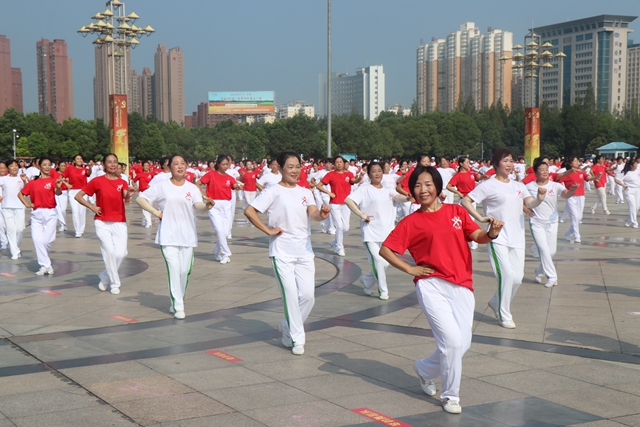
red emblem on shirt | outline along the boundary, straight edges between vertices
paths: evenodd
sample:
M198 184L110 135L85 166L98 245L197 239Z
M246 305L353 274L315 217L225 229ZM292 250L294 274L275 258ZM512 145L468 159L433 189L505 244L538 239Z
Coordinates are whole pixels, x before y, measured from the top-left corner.
M388 193L389 199L389 200L393 200L393 194L392 193Z
M51 188L51 183L47 183L46 185L45 183L44 189L46 190L50 190Z
M303 196L302 199L302 205L306 205L307 204L307 200L306 196Z
M517 193L518 196L521 196L522 195L522 191L520 190L518 190Z
M185 199L191 199L192 197L190 192L187 192L185 195Z
M119 185L116 187L117 191L122 191L123 185L121 185L123 184Z
M452 218L453 226L455 229L460 230L462 229L462 221L460 217L458 216L456 216Z
M550 195L554 195L555 193L553 189L550 189L547 194Z

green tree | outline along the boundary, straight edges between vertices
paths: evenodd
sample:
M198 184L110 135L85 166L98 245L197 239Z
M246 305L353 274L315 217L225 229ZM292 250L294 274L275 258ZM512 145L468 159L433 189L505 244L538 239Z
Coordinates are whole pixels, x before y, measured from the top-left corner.
M38 157L47 156L49 153L48 141L46 136L40 132L33 132L28 139L28 146L29 154L33 156Z
M69 139L62 143L61 151L61 155L63 159L72 159L75 155L79 153L78 146L73 140Z

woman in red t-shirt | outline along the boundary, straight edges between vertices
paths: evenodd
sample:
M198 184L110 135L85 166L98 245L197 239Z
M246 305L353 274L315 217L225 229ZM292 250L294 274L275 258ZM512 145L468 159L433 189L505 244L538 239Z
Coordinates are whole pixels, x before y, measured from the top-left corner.
M83 186L87 184L87 178L92 171L84 165L83 158L79 153L73 158L73 162L69 164L63 174L63 177L68 180L69 192L69 203L71 207L72 217L75 233L75 237L80 238L85 231L86 221L86 208L77 202L75 197Z
M57 169L53 168L51 170L51 177L57 180L61 176L63 180L61 188L61 195L55 195L56 203L56 207L58 222L58 231L64 231L67 229L66 222L66 212L69 198L68 191L69 187L67 186L68 180L63 176L68 165L66 161L59 161Z
M470 159L466 156L461 156L458 161L459 165L458 171L449 182L446 187L449 191L459 196L459 204L466 195L476 188L477 174L471 171ZM475 241L470 241L470 249L475 250L479 247ZM474 209L476 206L475 202L473 202Z
M566 200L566 205L571 221L571 225L566 234L566 239L570 242L581 243L581 237L579 228L579 224L582 219L585 201L584 190L584 182L595 180L596 176L590 176L580 168L580 162L577 156L571 156L565 162L566 171L572 171L558 181L564 184L568 190L575 184L579 185L571 197Z
M62 177L54 178L50 176L52 161L48 158L40 158L40 177L36 179L29 181L23 189L18 193L18 197L27 209L33 209L31 216L31 230L32 238L38 261L40 268L35 274L41 276L46 274L51 275L54 273L49 256L51 246L56 236L56 225L57 221L56 202L56 195L61 195ZM30 202L26 200L25 196L30 196Z
M231 199L233 190L239 188L234 178L226 173L230 166L230 162L228 156L222 154L217 157L214 168L195 183L199 187L205 201L214 201L214 207L208 211L211 224L217 236L218 241L212 250L216 260L223 264L229 263L232 254L227 243L228 237L231 233L233 218ZM206 191L202 192L202 185L206 185Z
M111 294L119 295L121 282L118 272L119 267L127 254L127 242L128 238L125 211L125 204L135 192L134 188L129 189L126 181L122 179L118 173L118 158L114 153L108 153L104 158L105 175L92 179L76 194L75 201L94 212L95 228L106 269L100 273L100 282L98 286L101 291L106 291L109 285ZM85 194L89 196L96 195L96 205L91 204L84 198Z
M498 237L504 223L492 218L489 232L482 231L463 207L453 204L442 204L439 198L442 190L442 178L434 167L417 166L410 179L409 187L415 200L419 201L421 206L417 211L403 219L384 241L379 254L394 267L413 276L419 303L428 320L437 345L436 351L429 357L416 361L413 368L420 379L422 390L431 397L436 394L434 379L441 377L442 387L441 400L444 411L451 413L460 413L459 392L462 373L462 357L471 345L473 319L475 306L472 283L472 258L467 242L471 240L485 244ZM413 266L398 257L408 250L417 265Z
M257 190L256 183L260 173L255 167L255 163L248 159L245 163L245 171L241 173L239 179L243 183L244 195L244 209L246 209L251 202L256 199Z
M351 192L351 185L358 183L362 180L364 172L360 173L357 178L350 172L346 168L346 161L342 156L336 156L333 161L335 170L326 174L316 186L319 191L330 196L331 220L336 230L335 239L331 244L335 253L341 256L345 256L343 242L349 229L350 210L345 204L345 199ZM323 186L329 184L331 191L326 190Z
M150 170L150 161L145 161L142 167L142 171L138 172L136 170L133 180L134 183L138 183L137 190L141 193L145 191L149 188L149 184L153 178L155 174ZM142 211L143 217L143 226L146 228L150 228L152 224L151 218L151 214L147 211L143 209Z

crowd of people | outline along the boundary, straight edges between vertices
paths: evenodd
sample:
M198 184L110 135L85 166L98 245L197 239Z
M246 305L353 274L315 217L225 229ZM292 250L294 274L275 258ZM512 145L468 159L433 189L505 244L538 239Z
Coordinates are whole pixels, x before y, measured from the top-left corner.
M640 172L637 158L607 160L602 156L582 161L576 157L561 159L537 158L530 167L505 148L494 150L491 160L475 161L464 155L454 159L421 156L415 159L359 161L338 156L330 159L304 161L295 153L283 153L271 161L244 159L236 163L230 155L220 155L210 162L187 162L181 155L126 165L110 152L100 161L84 162L82 155L55 164L48 158L34 159L30 165L14 159L0 163L0 245L10 250L12 261L20 258L27 209L32 209L30 220L33 243L40 268L35 275L52 275L54 271L49 255L57 232L67 231L66 210L69 203L75 238L84 237L87 208L94 213L95 230L105 265L97 288L115 295L120 293L119 267L127 255L126 205L133 199L142 210L142 226L150 228L158 218L156 239L167 267L171 314L178 320L186 317L184 300L198 242L196 211L207 212L217 239L212 249L216 262L230 264L232 253L229 246L237 201L243 202L243 211L249 223L270 237L268 254L283 301L284 318L279 325L283 344L295 355L304 355L305 337L304 324L314 305L315 264L311 240L311 220L321 223L322 232L336 236L330 244L336 256L346 257L344 239L349 231L351 213L358 215L364 249L372 269L361 277L364 294L389 300L390 288L386 275L389 265L414 277L419 304L428 319L438 350L413 365L426 395L436 395L435 379L442 378L441 406L448 413L461 413L459 397L463 356L470 346L474 307L472 253L481 244L488 245L488 257L497 281L497 291L488 304L500 326L509 329L517 328L510 306L524 277L526 222L533 239L532 253L540 259L533 279L550 289L560 283L553 261L557 246L558 222L572 221L565 238L572 243L581 243L580 225L586 192L594 183L598 199L590 209L593 215L600 204L608 216L607 195L616 195L616 203L628 203L627 227L638 228L637 212L640 205ZM559 213L559 197L567 200L564 213ZM408 250L415 263L411 264L400 257Z

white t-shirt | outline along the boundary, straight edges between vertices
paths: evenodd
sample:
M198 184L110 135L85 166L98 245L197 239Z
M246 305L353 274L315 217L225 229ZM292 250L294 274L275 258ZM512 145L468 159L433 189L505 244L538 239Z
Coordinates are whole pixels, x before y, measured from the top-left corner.
M625 166L625 164L624 162L618 165L617 165L615 170L614 173L615 178L619 180L622 180L623 176L624 176L622 172Z
M629 171L624 175L622 179L618 179L626 185L628 189L636 190L640 188L640 167L633 171Z
M307 210L308 206L315 206L315 200L310 190L303 187L297 186L290 188L279 185L270 185L263 190L251 204L258 212L267 213L267 224L270 229L278 227L283 230L282 234L275 236L270 236L269 243L269 256L279 258L310 258L314 257L310 239L311 231L310 219Z
M167 179L152 186L138 196L143 198L151 204L156 203L162 212L162 216L156 236L155 243L164 246L197 247L198 242L196 228L196 220L194 204L203 201L200 189L186 180L182 186L176 186Z
M149 183L149 187L160 184L161 183L167 181L172 177L171 173L161 172L157 174L156 174Z
M7 175L0 178L0 194L3 198L2 203L2 208L21 209L25 209L25 207L18 197L18 193L24 188L24 182L19 176L13 177Z
M382 178L381 184L387 187L391 187L395 188L397 185L397 183L401 177L399 175L393 174L384 174Z
M261 178L259 178L257 182L266 189L268 187L277 184L281 181L282 177L281 173L276 174L270 173L272 172L267 173L265 172Z
M549 180L547 184L543 186L540 186L534 181L526 185L527 190L532 197L537 198L538 188L545 188L547 191L544 201L537 207L533 209L535 216L529 219L532 223L541 224L548 224L558 222L558 210L557 205L558 199L566 188L562 184Z
M240 175L237 169L233 168L229 168L228 170L227 168L226 174L230 175L231 176L235 179L237 180Z
M32 167L27 168L25 172L25 175L26 173L28 179L31 180L35 177L40 175L40 170L34 166L30 166Z
M555 164L551 164L549 167L549 172L552 173L558 172L559 169Z
M387 187L377 188L369 184L360 186L347 197L357 204L360 210L366 215L370 217L370 222L361 221L361 226L363 242L383 242L395 227L396 209L393 202L393 198L397 193L394 187Z
M446 190L447 185L451 179L456 173L456 171L452 168L438 168L437 170L441 176L443 181L443 190Z
M500 182L493 176L474 189L468 195L471 199L477 203L483 203L485 216L489 216L504 222L504 227L497 238L492 242L512 248L525 248L523 201L529 194L524 184L518 181L511 180L507 183Z
M358 167L354 165L355 166L350 166L347 168L349 172L350 172L355 176L357 176L359 171L359 169Z

